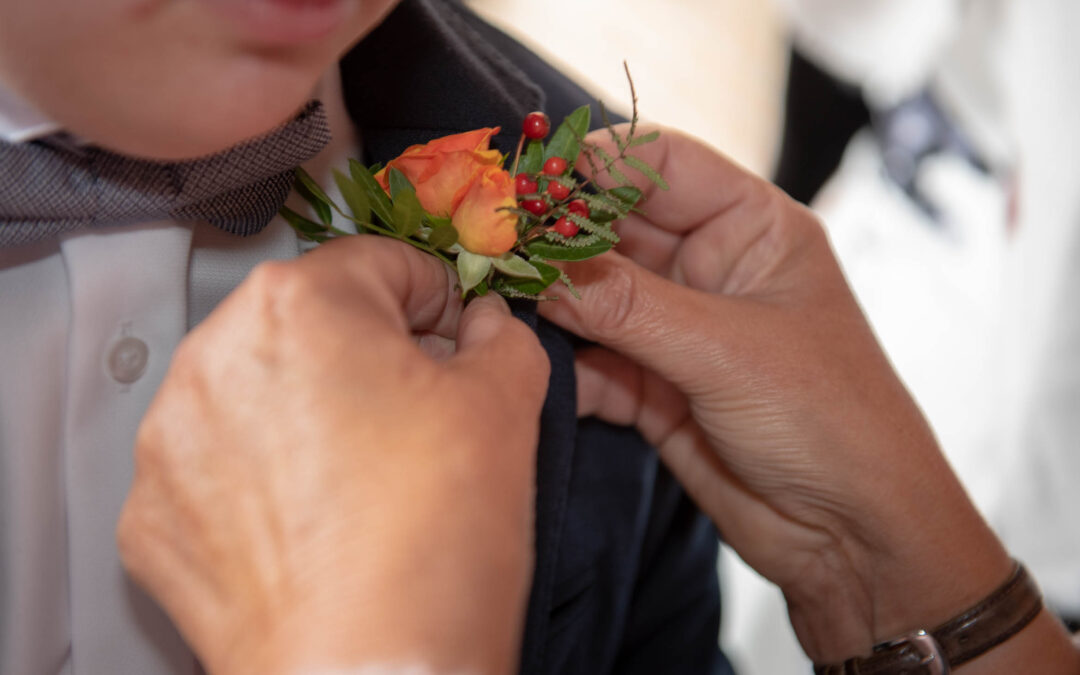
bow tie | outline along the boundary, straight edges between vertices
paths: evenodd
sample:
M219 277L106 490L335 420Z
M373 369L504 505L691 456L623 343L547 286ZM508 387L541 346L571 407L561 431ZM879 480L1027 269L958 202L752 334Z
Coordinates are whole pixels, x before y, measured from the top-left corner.
M312 101L297 117L265 135L211 156L180 162L158 162L127 157L91 146L79 147L56 136L22 144L0 143L0 247L28 244L74 230L99 226L129 225L158 220L204 220L234 235L245 236L260 232L282 206L291 188L294 168L318 153L331 139L323 105Z

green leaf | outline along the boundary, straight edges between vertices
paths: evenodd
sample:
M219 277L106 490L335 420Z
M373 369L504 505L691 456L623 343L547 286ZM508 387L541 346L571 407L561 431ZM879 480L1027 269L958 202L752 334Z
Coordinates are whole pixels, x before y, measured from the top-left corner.
M350 174L351 178L357 183L362 185L364 182L364 177L371 177L378 171L365 168L357 159L349 159L348 161Z
M565 272L561 272L559 277L561 281L565 284L567 288L575 299L581 300L581 296L577 290L571 279Z
M657 130L644 135L633 138L630 142L627 147L632 148L647 144L656 141L660 136L660 131Z
M560 176L547 176L545 181L543 189L546 190L547 185L553 182L558 183L572 190L578 187L578 182L571 176L562 175Z
M581 196L590 207L592 220L599 223L605 223L624 218L629 214L632 207L609 191L603 191L595 194L582 194Z
M633 183L627 176L615 167L615 158L598 146L591 146L593 152L600 158L603 163L602 171L606 171L611 178L618 183L623 184L628 184Z
M669 189L669 185L655 169L639 158L627 155L623 160L626 165L637 170L661 189L665 191Z
M564 261L580 261L595 257L612 249L613 245L610 241L600 241L583 247L572 247L562 246L543 241L537 241L528 245L527 250L530 255L547 260Z
M372 173L360 163L354 159L350 159L349 164L351 176L356 183L363 187L368 197L372 210L384 224L389 226L392 222L390 198L374 178Z
M420 228L424 211L413 189L409 186L400 190L394 199L391 218L393 230L403 237L409 237L416 233Z
M288 222L299 235L312 240L319 240L314 237L326 234L328 228L324 225L313 221L296 212L288 207L283 206L278 213ZM321 240L325 240L324 236Z
M491 258L464 251L457 258L456 264L463 295L476 287L484 280L491 268L492 264Z
M527 262L539 272L539 279L505 278L496 280L496 290L501 291L505 289L511 289L515 292L531 296L539 295L560 277L560 270L537 259L533 259Z
M641 199L643 195L642 190L630 185L624 185L608 190L607 193L615 197L625 204L627 209L633 208Z
M407 178L402 172L395 168L390 168L388 172L390 196L393 201L397 198L398 194L405 190L413 191L415 194L415 189Z
M543 142L536 140L532 140L528 145L526 151L522 156L519 162L518 169L518 173L531 174L536 174L541 173L545 159L545 152Z
M330 199L306 170L298 166L295 170L298 181L312 193L317 198L327 204L331 203Z
M567 238L555 232L549 231L544 234L544 239L549 243L563 246L568 248L581 249L600 243L603 239L593 234L578 234L571 238Z
M295 169L296 175L296 190L313 208L320 219L324 224L329 225L332 221L331 200L308 173L301 166Z
M436 249L447 249L453 246L458 240L459 235L456 229L448 222L441 222L433 224L427 240L429 245Z
M492 265L499 271L512 277L540 280L541 276L540 272L526 260L512 253L508 253L503 256L496 258L492 258Z
M605 210L594 210L591 213L590 217L593 222L600 224L604 224L611 223L620 218L620 215L611 211Z
M621 136L616 131L607 113L607 111L602 101L598 101L598 104L601 114L602 123L608 131L611 138L621 152L625 151L625 142Z
M578 214L570 213L566 216L568 220L587 232L593 234L602 239L609 241L614 244L619 243L620 239L609 224L601 223L596 222Z
M611 194L607 190L596 193L585 193L580 196L587 202L591 210L612 211L616 213L623 214L628 213L628 208L624 202Z
M371 207L366 191L352 179L334 168L333 173L334 180L354 218L364 223L370 222L371 214Z
M580 152L580 141L589 130L591 115L590 106L586 105L579 108L569 115L559 126L545 150L544 161L553 157L562 157L573 167Z
M524 293L502 284L495 283L495 288L496 292L506 298L520 299L537 301L549 299L539 295Z

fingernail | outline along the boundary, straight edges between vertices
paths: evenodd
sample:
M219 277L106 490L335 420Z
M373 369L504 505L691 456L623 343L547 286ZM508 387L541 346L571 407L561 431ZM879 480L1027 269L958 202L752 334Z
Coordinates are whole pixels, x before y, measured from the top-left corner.
M495 310L506 315L510 315L511 311L506 301L499 295L493 292L489 292L483 296L476 298L470 302L470 305L481 303L482 308Z

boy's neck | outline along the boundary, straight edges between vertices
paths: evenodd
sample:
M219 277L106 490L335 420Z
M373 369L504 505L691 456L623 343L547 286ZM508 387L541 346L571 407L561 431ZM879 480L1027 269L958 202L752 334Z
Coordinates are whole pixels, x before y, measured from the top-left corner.
M313 92L312 97L320 100L323 104L332 135L332 139L320 153L303 164L304 169L324 186L333 185L331 169L336 167L343 170L349 157L361 158L361 149L359 135L347 111L344 100L340 71L335 63L322 77Z

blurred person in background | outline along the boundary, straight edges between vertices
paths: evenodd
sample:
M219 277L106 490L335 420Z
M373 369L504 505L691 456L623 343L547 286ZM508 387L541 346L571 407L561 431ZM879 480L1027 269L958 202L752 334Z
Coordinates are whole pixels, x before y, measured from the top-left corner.
M980 509L1014 554L1028 562L1056 612L1073 625L1080 611L1080 531L1071 517L1080 461L1080 324L1072 300L1080 286L1080 132L1075 113L1080 82L1080 51L1074 37L1080 26L1080 6L1067 0L969 2L961 0L779 0L790 22L794 47L788 86L784 141L775 176L778 184L822 215L844 269L888 354L930 420L946 454ZM730 625L737 643L734 651L776 659L760 673L804 673L805 664L783 627L783 607L777 595L739 569L726 581L751 620Z

